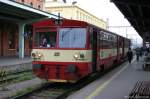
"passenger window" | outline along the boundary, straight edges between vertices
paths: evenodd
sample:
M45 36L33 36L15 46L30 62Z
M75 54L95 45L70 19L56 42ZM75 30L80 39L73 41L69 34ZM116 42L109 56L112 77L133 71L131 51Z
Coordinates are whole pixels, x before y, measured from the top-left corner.
M56 37L57 33L55 32L36 32L34 38L34 45L35 47L44 48L55 48L56 46Z

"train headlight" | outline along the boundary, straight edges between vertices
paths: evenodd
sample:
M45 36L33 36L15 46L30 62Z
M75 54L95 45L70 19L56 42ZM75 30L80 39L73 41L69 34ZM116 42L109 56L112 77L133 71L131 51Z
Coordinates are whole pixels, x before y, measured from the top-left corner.
M84 60L85 56L83 53L76 53L74 56L75 59L78 60Z
M43 55L42 53L37 53L37 58L40 59L44 56Z
M42 55L41 53L38 53L38 56L39 58L43 56Z
M30 55L34 58L37 56L35 55L37 54L33 53Z
M39 52L32 52L32 54L31 55L34 60L39 60L40 58L40 61L43 56L43 54Z
M76 53L74 56L75 59L78 59L79 58L79 54Z

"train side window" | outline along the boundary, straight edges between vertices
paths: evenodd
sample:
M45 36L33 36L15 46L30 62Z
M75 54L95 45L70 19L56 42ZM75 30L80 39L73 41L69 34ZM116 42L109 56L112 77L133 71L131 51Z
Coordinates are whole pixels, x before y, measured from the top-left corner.
M103 48L104 46L103 42L104 36L104 34L102 30L100 33L100 48Z
M103 40L104 36L104 34L102 32L101 35L100 39Z
M90 48L92 48L92 46L93 38L92 40L93 36L92 31L90 31L90 38L89 36L90 40Z
M100 32L98 32L97 36L97 40L98 44L97 42L99 49L101 46L101 42L100 44L101 40L101 36Z
M119 38L119 46L122 46L123 41L121 40L123 39Z

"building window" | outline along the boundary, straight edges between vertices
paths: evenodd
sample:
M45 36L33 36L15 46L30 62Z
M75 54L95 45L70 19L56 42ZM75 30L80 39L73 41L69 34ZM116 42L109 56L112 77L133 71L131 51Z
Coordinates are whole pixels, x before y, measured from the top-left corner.
M82 13L80 13L80 20L82 20Z
M33 3L31 1L30 6L34 7L33 6Z
M13 32L9 32L8 35L8 45L9 49L15 49L15 33Z
M38 5L38 9L41 9L41 7L42 6Z
M23 4L24 2L24 0L20 0L22 1Z
M79 17L79 12L77 10L77 14L76 19L80 18Z

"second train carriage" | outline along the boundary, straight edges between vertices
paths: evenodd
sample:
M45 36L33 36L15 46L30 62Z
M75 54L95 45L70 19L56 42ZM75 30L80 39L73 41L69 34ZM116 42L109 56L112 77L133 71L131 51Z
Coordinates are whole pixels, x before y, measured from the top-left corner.
M125 59L127 50L128 49L130 44L130 40L113 33L97 27L88 23L81 21L64 19L60 22L56 21L53 19L50 19L39 22L33 24L33 48L31 56L32 56L33 60L32 65L33 63L33 70L36 75L37 76L43 79L45 79L49 81L58 82L75 82L84 77L98 71L103 71L106 69L110 68L114 63L118 63Z

